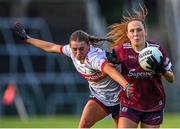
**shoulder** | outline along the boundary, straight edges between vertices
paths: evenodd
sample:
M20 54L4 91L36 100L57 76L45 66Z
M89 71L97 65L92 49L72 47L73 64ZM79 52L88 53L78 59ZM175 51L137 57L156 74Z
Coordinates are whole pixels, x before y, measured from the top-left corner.
M68 44L69 45L64 45L62 46L62 50L67 50L65 49L70 50L70 45Z
M159 44L156 42L148 41L148 43L147 43L149 46L156 47L160 50L164 58L168 57L166 50Z
M127 49L132 48L131 43L124 43L123 45L122 43L122 48L125 49Z
M161 47L160 44L154 41L146 41L147 45L147 47L156 47L160 48Z
M127 49L132 48L131 43L125 43L121 44L115 47L116 50L120 49L124 50L122 49Z
M86 60L87 60L91 63L90 64L98 62L103 60L107 60L105 51L99 48L91 47L90 48L90 49L87 55Z
M62 53L68 56L71 56L72 54L72 52L70 48L70 45L64 45L61 49Z
M96 57L100 56L104 56L105 55L105 51L100 48L96 48L92 46L91 46L89 51L87 55L88 58Z
M147 41L147 46L156 47L163 53L165 53L165 51L163 47L158 43L153 41Z
M119 45L116 47L115 46L115 51L118 53L123 53L125 51L132 49L131 43L126 43Z

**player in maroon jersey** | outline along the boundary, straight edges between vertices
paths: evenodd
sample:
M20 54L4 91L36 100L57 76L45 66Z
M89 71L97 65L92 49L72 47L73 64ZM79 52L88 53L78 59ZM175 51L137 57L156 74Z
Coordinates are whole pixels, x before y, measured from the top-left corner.
M168 82L173 82L175 77L171 68L172 66L171 62L163 48L159 44L152 42L146 40L146 36L147 34L144 22L145 22L145 18L148 12L146 8L141 8L141 11L134 11L134 15L130 15L123 17L123 21L121 23L113 24L109 33L108 34L108 38L112 40L112 44L114 47L113 53L107 53L107 57L111 63L121 63L121 73L130 84L134 84L131 86L134 87L134 95L130 97L127 97L126 94L127 89L121 92L120 97L120 101L122 106L120 114L118 128L137 128L139 123L141 123L140 127L145 128L159 128L163 120L163 110L165 106L165 94L163 86L161 79L162 75ZM141 68L138 62L138 54L143 48L153 46L158 48L163 54L162 60L159 64L153 57L148 58L147 62L151 67L152 71L146 71Z

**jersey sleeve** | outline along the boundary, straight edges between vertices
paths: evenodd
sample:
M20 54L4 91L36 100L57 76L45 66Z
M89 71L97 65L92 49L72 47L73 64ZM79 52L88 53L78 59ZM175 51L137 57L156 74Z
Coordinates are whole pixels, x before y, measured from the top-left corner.
M98 70L102 72L104 75L104 73L103 69L106 63L108 63L105 53L106 52L102 50L98 50L95 54L94 52L90 57L90 60L92 68L96 70Z
M69 57L71 57L72 53L72 52L69 45L63 45L65 46L60 46L59 51L60 53L65 55Z
M163 56L163 64L164 68L168 71L171 71L172 69L172 64L168 56L167 55L166 51L161 47L159 48Z
M121 45L118 46L113 49L115 50L116 56L120 63L122 62L123 56L123 46Z
M62 54L63 54L63 49L64 45L60 45L59 49L59 53Z

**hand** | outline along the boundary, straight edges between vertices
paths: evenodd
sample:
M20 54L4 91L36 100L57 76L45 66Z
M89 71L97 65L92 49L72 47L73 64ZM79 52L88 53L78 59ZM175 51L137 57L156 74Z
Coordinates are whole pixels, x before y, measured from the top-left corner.
M113 64L120 64L119 60L118 60L114 49L112 49L112 53L108 52L106 52L106 56L108 60L108 62L109 62Z
M134 97L134 92L133 94L134 90L133 84L128 84L127 86L122 89L126 92L126 95L128 99L132 97L133 95Z
M148 69L152 69L153 70L157 73L162 73L163 75L167 72L165 68L163 66L163 59L162 55L160 58L160 62L157 61L154 56L151 56L147 58L147 63L151 66L149 67L147 66Z
M22 24L18 22L17 21L14 25L13 29L18 37L22 40L25 40L29 38L29 37L26 32Z

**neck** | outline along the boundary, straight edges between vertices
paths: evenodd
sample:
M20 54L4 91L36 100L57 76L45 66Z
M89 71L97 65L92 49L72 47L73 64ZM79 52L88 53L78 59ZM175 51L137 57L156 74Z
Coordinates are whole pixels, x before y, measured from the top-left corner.
M81 59L83 60L79 60L81 64L84 64L85 59Z
M133 50L139 53L144 47L145 49L145 42L144 44L138 45L132 45Z

